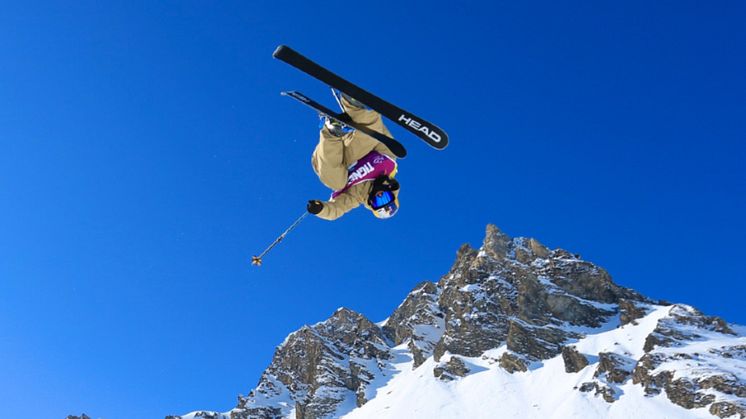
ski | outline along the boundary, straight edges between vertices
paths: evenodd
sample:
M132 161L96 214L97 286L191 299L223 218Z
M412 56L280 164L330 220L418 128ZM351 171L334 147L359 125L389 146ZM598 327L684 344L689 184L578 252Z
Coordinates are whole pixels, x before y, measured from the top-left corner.
M426 120L402 109L386 101L337 75L285 45L281 45L273 52L273 57L278 59L310 75L332 87L341 91L358 100L392 121L403 127L436 149L444 149L448 143L448 136L442 129Z
M407 152L403 145L396 140L385 135L353 122L347 113L338 113L311 99L297 91L283 91L282 95L292 98L324 115L329 117L353 129L364 133L376 139L388 147L397 157L402 158L406 156Z

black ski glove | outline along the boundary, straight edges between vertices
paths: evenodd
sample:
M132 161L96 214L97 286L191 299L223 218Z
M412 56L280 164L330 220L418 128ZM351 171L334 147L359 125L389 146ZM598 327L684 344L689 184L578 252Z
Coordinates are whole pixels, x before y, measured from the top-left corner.
M320 213L323 210L324 206L322 202L317 200L309 200L307 206L307 211L312 214L316 215Z

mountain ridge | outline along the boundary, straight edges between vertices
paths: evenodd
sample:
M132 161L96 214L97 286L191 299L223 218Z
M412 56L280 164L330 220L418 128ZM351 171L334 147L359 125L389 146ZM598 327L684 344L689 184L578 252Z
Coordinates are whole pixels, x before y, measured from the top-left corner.
M328 319L292 332L276 350L272 361L248 396L240 396L236 407L228 412L198 411L168 418L242 419L288 417L303 418L388 416L398 409L401 414L423 418L403 401L373 414L374 407L387 397L385 390L415 373L438 394L452 386L455 395L461 385L486 379L485 388L499 381L515 387L524 377L545 375L561 361L562 370L546 380L566 383L562 374L582 376L582 380L559 391L583 406L610 414L631 403L639 411L661 402L663 395L668 402L661 409L674 417L696 415L743 418L746 413L746 340L743 329L690 307L652 300L628 288L615 285L607 271L563 249L550 250L534 238L511 238L494 225L488 225L482 246L477 250L466 244L460 247L450 270L436 282L423 281L415 287L381 325L348 308L339 308ZM593 344L626 329L630 344ZM412 398L416 401L418 384L411 384ZM720 347L708 346L707 342L721 342Z

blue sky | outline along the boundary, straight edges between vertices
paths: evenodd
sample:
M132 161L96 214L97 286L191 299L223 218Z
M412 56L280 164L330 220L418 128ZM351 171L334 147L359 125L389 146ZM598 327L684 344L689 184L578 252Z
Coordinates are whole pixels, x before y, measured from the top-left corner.
M535 237L549 246L566 248L606 268L617 282L655 298L688 303L733 322L746 323L743 307L746 194L746 77L744 2L700 2L417 2L406 5L392 2L83 2L6 3L0 16L0 379L0 404L6 417L51 418L84 412L95 418L155 418L202 409L227 410L253 387L283 337L300 326L325 319L339 306L347 306L377 321L386 317L419 280L436 280L447 271L461 242L479 246L487 223L494 223L511 235ZM297 89L330 105L334 102L321 84L270 57L278 44L287 44L383 97L435 122L449 132L452 144L443 152L434 151L399 129L392 130L410 151L400 163L401 212L383 223L361 209L334 223L309 218L256 269L247 263L305 209L305 201L329 195L311 171L309 157L316 140L317 120L307 109L278 94L283 89Z

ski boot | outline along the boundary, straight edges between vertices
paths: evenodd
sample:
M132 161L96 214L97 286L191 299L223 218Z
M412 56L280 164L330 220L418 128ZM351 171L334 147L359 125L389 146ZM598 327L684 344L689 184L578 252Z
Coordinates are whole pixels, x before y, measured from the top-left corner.
M351 132L352 128L349 127L340 122L335 119L322 115L320 117L320 128L326 128L333 136L337 137L341 137Z

